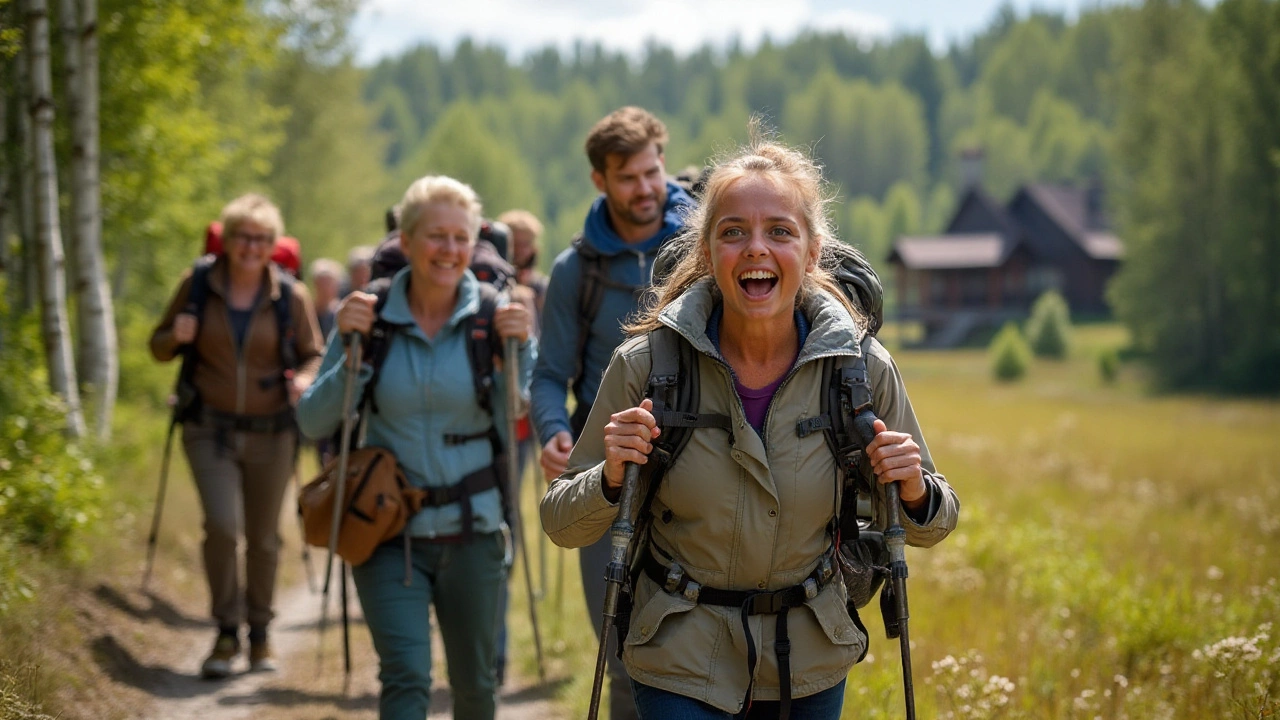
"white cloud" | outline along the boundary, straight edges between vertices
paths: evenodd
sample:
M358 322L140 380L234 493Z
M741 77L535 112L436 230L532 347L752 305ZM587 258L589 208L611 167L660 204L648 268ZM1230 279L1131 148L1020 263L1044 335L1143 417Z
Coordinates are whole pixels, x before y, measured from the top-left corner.
M684 54L708 43L721 48L736 37L749 47L758 43L766 34L775 39L787 39L804 29L840 30L863 36L885 36L891 31L891 20L881 15L842 8L817 12L812 0L701 0L693 3L674 0L540 0L453 0L425 2L418 0L368 0L356 20L355 35L361 61L370 62L424 41L450 48L463 36L506 47L513 58L552 43L565 49L578 39L601 43L609 48L637 55L651 38Z

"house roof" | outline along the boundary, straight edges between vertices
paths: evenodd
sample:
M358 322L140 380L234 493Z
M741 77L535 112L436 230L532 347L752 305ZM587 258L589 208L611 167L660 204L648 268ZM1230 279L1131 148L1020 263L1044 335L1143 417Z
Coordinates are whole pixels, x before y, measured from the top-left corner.
M975 205L985 211L987 217L995 222L997 227L989 229L1001 232L1011 238L1016 237L1018 233L1018 225L1005 207L982 189L980 185L970 185L965 191L946 229L949 234L957 231L956 224L968 206Z
M1086 232L1083 237L1082 245L1091 259L1118 260L1123 257L1123 243L1117 236L1109 232Z
M1123 252L1123 242L1110 231L1108 223L1098 202L1091 197L1091 189L1062 185L1034 183L1023 187L1020 194L1025 194L1035 203L1092 258L1112 260L1121 258Z
M943 269L988 268L998 267L1004 263L1015 246L1014 242L1008 241L999 233L978 233L974 234L952 234L937 236L925 236L903 237L896 242L889 257L889 262L901 262L909 269Z

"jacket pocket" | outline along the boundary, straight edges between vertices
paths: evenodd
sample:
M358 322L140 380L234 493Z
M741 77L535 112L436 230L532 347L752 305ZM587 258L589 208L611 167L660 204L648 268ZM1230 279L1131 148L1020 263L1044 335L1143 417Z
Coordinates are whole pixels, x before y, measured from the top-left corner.
M660 589L647 578L642 578L639 582L647 590L651 591L650 596L639 605L640 610L633 612L629 631L625 640L625 645L630 646L644 645L652 640L668 617L674 614L687 613L696 607L696 603L684 597L670 594ZM640 602L639 592L636 600Z
M866 633L855 623L846 607L846 601L840 582L832 581L815 597L806 603L814 613L824 633L833 644L840 646L857 646L847 648L855 651L859 661L866 652L868 640Z

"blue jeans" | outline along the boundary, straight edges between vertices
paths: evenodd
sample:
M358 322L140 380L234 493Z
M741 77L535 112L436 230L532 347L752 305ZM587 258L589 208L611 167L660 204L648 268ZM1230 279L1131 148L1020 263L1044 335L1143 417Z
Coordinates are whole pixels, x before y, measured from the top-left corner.
M639 683L633 680L632 685L635 702L642 720L765 720L778 717L779 701L756 701L750 704L749 709L734 715L697 700L671 692ZM792 699L790 719L795 720L839 720L842 711L845 685L846 681L842 680L839 684L827 690L805 697Z
M370 559L352 570L362 608L380 661L379 720L423 720L430 710L432 660L429 609L434 604L448 665L448 679L454 702L454 717L463 720L493 720L496 708L495 660L498 598L503 579L504 542L499 533L477 533L470 542L451 544L413 540L411 586L405 587L404 547L399 538L378 547Z

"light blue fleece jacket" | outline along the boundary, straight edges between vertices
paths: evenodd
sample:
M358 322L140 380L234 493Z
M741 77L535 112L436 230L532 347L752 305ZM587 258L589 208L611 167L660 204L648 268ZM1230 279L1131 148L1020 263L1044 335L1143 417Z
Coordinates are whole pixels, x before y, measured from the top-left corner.
M459 285L459 298L452 316L432 340L416 324L409 308L407 294L409 271L407 266L394 276L381 317L392 323L409 325L395 332L374 394L379 413L368 412L366 444L391 449L413 486L434 487L454 485L467 475L494 463L491 445L485 438L459 445L445 445L444 435L483 432L494 424L506 445L506 384L503 372L494 372L492 396L493 418L478 405L466 349L465 320L479 310L479 282L468 269ZM346 352L336 332L329 340L317 380L302 396L297 413L299 427L306 436L317 439L331 436L340 427ZM454 536L462 531L460 503L450 505L425 508L410 521L405 533L415 537ZM501 529L502 507L497 488L472 496L474 533L491 532ZM519 362L521 392L526 392L537 353L535 339L520 345ZM373 371L366 363L358 375L355 396L358 400Z
M579 296L581 289L582 260L571 245L557 257L553 265L541 318L540 352L531 386L531 417L537 436L543 444L558 432L571 430L566 402L577 360ZM583 233L584 241L607 257L608 274L613 281L643 288L650 283L652 264L662 244L681 230L685 213L694 201L682 188L668 181L663 227L653 236L639 243L628 244L618 236L611 225L603 195L597 198L586 218ZM590 328L584 352L581 391L576 398L579 403L592 403L614 350L624 339L621 323L638 307L638 295L621 288L605 287L599 311Z

